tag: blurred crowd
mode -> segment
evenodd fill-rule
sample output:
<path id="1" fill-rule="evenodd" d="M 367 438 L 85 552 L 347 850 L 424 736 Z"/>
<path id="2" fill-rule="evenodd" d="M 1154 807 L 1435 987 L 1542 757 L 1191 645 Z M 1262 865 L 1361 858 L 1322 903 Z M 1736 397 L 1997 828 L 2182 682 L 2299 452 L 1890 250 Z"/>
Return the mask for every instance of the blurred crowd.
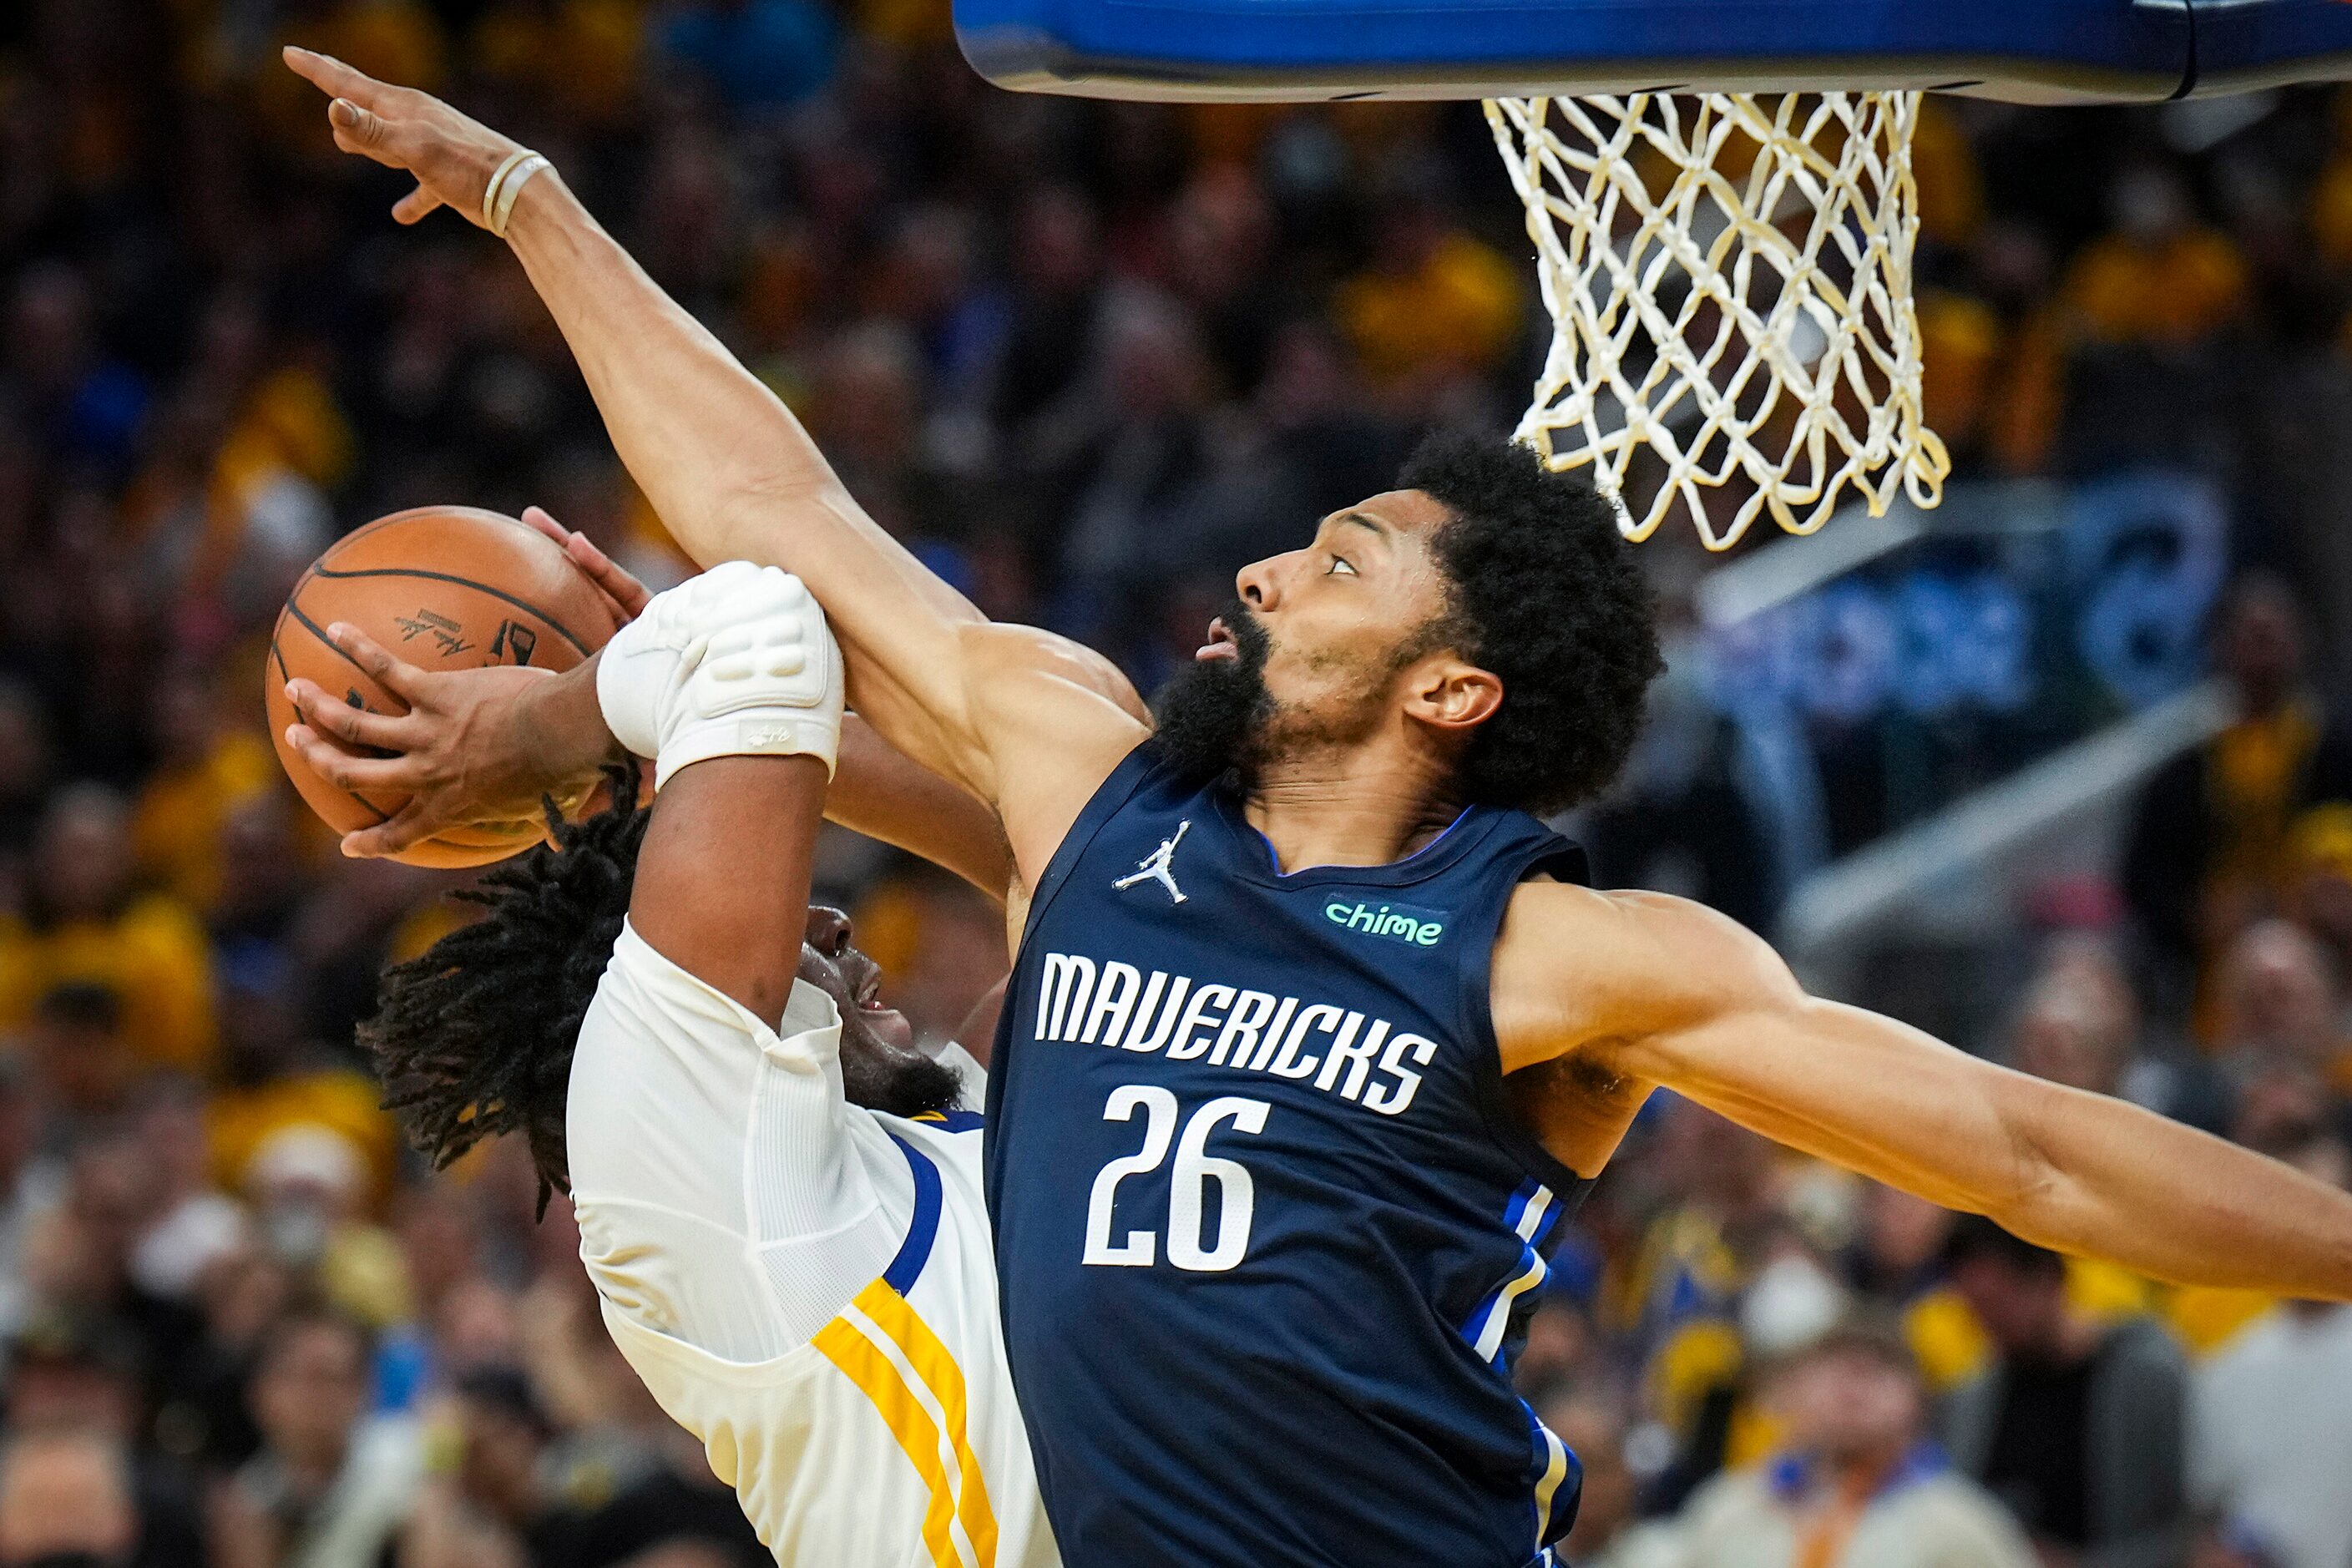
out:
<path id="1" fill-rule="evenodd" d="M 403 231 L 384 216 L 403 182 L 331 150 L 316 95 L 274 64 L 291 41 L 444 94 L 544 152 L 637 256 L 800 413 L 873 513 L 992 614 L 1047 623 L 1110 651 L 1148 690 L 1189 650 L 1239 563 L 1299 537 L 1316 513 L 1382 488 L 1421 427 L 1512 421 L 1545 337 L 1519 214 L 1474 105 L 1176 108 L 1008 96 L 983 86 L 955 54 L 941 0 L 22 0 L 0 19 L 0 1563 L 315 1568 L 735 1564 L 764 1560 L 693 1445 L 658 1415 L 603 1336 L 561 1199 L 536 1224 L 528 1160 L 495 1146 L 440 1176 L 419 1169 L 351 1044 L 380 966 L 452 929 L 451 876 L 340 859 L 277 772 L 256 689 L 270 620 L 298 571 L 337 532 L 407 504 L 544 505 L 658 584 L 682 569 L 614 460 L 561 340 L 501 247 L 446 216 Z M 2121 1095 L 2344 1183 L 2352 1069 L 2352 728 L 2330 697 L 2352 627 L 2352 103 L 2318 89 L 2226 105 L 2053 112 L 1936 100 L 1919 137 L 1929 411 L 1968 480 L 2189 469 L 2228 500 L 2232 580 L 2209 638 L 2235 721 L 2148 783 L 2113 874 L 2033 913 L 2025 975 L 1973 1047 L 2087 1090 Z M 2054 1258 L 1920 1202 L 1793 1160 L 1687 1104 L 1658 1104 L 1563 1247 L 1517 1375 L 1587 1466 L 1578 1563 L 2352 1568 L 2352 1310 L 2178 1289 Z M 918 1026 L 942 1034 L 1003 969 L 996 913 L 951 881 L 842 835 L 822 868 Z M 1768 923 L 1774 902 L 1724 777 L 1705 768 L 1592 818 L 1604 858 L 1680 854 L 1723 907 Z M 1674 529 L 1646 548 L 1671 620 L 1687 622 L 1696 552 Z"/>

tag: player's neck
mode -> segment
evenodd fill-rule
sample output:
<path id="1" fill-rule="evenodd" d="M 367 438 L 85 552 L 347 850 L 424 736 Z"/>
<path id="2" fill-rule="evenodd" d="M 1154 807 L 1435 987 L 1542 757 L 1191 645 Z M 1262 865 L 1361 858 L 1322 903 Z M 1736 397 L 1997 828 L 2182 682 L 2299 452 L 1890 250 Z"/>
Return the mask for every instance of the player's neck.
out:
<path id="1" fill-rule="evenodd" d="M 1398 861 L 1427 845 L 1456 819 L 1462 808 L 1445 776 L 1425 759 L 1395 757 L 1355 749 L 1336 750 L 1287 759 L 1267 767 L 1253 785 L 1244 807 L 1249 821 L 1267 838 L 1280 869 L 1286 873 L 1315 866 L 1371 866 Z"/>

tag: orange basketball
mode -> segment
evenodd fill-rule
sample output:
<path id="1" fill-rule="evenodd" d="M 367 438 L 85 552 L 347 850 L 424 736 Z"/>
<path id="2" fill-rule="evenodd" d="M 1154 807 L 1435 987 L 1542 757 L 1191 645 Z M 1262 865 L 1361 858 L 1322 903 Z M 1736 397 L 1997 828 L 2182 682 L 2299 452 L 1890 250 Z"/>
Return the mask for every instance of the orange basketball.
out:
<path id="1" fill-rule="evenodd" d="M 303 798 L 337 832 L 352 832 L 389 819 L 404 801 L 347 791 L 317 775 L 285 742 L 284 731 L 300 716 L 283 693 L 286 681 L 299 675 L 373 712 L 402 713 L 406 708 L 326 639 L 326 627 L 338 621 L 351 624 L 403 659 L 427 670 L 452 670 L 497 664 L 526 665 L 559 671 L 584 661 L 616 630 L 603 595 L 556 544 L 517 520 L 476 509 L 431 506 L 395 513 L 363 526 L 330 547 L 298 582 L 276 625 L 264 680 L 268 720 L 280 761 Z M 444 868 L 478 866 L 518 853 L 543 837 L 544 821 L 535 818 L 449 828 L 397 857 L 413 865 Z"/>

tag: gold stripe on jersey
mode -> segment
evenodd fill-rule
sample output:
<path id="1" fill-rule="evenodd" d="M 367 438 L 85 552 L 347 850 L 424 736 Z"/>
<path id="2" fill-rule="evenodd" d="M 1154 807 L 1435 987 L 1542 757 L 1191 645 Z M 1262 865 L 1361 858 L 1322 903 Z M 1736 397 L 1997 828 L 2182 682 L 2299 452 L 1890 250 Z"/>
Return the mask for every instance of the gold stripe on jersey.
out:
<path id="1" fill-rule="evenodd" d="M 1553 1501 L 1568 1473 L 1568 1453 L 1560 1439 L 1538 1419 L 1536 1424 L 1546 1451 L 1546 1468 L 1536 1487 L 1535 1502 L 1538 1538 L 1537 1547 L 1539 1553 L 1547 1542 L 1541 1538 L 1549 1526 Z"/>
<path id="2" fill-rule="evenodd" d="M 938 1427 L 888 1358 L 845 1320 L 836 1317 L 819 1331 L 811 1342 L 864 1394 L 881 1417 L 930 1493 L 920 1534 L 934 1568 L 961 1568 L 960 1559 L 950 1532 L 956 1509 L 949 1480 L 940 1458 Z"/>
<path id="3" fill-rule="evenodd" d="M 852 1303 L 892 1340 L 929 1391 L 943 1414 L 959 1472 L 958 1513 L 980 1568 L 993 1568 L 998 1531 L 982 1472 L 967 1438 L 967 1385 L 954 1357 L 904 1298 L 881 1279 L 875 1279 Z"/>

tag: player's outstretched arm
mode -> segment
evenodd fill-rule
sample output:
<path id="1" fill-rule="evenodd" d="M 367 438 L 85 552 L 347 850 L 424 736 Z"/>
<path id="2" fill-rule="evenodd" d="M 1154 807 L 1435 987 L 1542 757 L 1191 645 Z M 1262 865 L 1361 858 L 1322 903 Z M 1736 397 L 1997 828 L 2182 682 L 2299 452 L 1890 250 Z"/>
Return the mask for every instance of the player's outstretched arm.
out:
<path id="1" fill-rule="evenodd" d="M 2101 1257 L 2166 1281 L 2251 1288 L 2298 1298 L 2352 1300 L 2352 1197 L 2277 1163 L 2117 1100 L 2056 1085 L 1976 1058 L 1911 1027 L 1873 1013 L 1807 995 L 1767 942 L 1705 907 L 1662 896 L 1542 887 L 1515 910 L 1497 962 L 1498 986 L 1545 979 L 1522 993 L 1552 1008 L 1554 1038 L 1609 1076 L 1670 1088 L 1759 1133 L 1950 1207 L 1989 1215 L 2019 1236 L 2059 1251 Z M 1571 929 L 1576 940 L 1544 956 L 1541 937 Z"/>
<path id="2" fill-rule="evenodd" d="M 1024 869 L 1035 876 L 1093 789 L 1144 732 L 1125 682 L 1092 652 L 1030 628 L 992 626 L 862 511 L 791 413 L 685 310 L 667 298 L 583 208 L 551 169 L 523 184 L 501 226 L 574 353 L 625 463 L 681 544 L 705 565 L 736 558 L 783 565 L 798 574 L 824 605 L 852 668 L 851 701 L 893 744 L 998 808 Z M 446 205 L 485 227 L 484 194 L 519 146 L 426 94 L 386 85 L 323 56 L 289 49 L 288 65 L 332 96 L 329 118 L 339 147 L 416 174 L 420 187 L 394 209 L 410 223 Z"/>

